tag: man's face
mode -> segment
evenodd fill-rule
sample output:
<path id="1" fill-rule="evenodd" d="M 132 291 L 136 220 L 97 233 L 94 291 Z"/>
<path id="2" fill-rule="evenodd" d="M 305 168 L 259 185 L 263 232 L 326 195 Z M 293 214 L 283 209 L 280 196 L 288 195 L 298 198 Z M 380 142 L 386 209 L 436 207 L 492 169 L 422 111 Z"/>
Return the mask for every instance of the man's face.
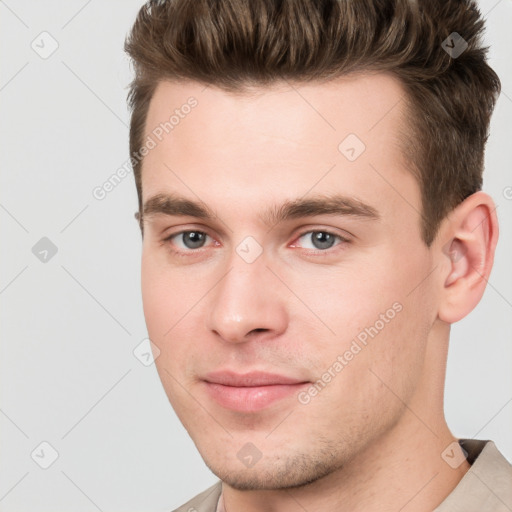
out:
<path id="1" fill-rule="evenodd" d="M 195 83 L 160 83 L 152 99 L 145 134 L 158 143 L 144 158 L 142 178 L 143 199 L 145 204 L 142 267 L 143 302 L 149 336 L 161 352 L 155 363 L 169 400 L 209 467 L 228 484 L 240 488 L 279 488 L 314 481 L 368 450 L 402 420 L 406 404 L 414 403 L 429 376 L 423 369 L 426 343 L 436 316 L 435 290 L 427 277 L 432 268 L 432 256 L 420 237 L 420 191 L 399 150 L 400 130 L 407 130 L 403 117 L 404 91 L 394 78 L 378 74 L 339 79 L 329 84 L 281 85 L 262 89 L 252 96 L 235 95 Z M 214 215 L 206 219 L 198 209 L 183 210 L 177 197 L 196 203 Z M 174 114 L 166 133 L 162 126 Z M 421 416 L 421 402 L 414 409 Z M 175 198 L 165 204 L 165 195 Z"/>

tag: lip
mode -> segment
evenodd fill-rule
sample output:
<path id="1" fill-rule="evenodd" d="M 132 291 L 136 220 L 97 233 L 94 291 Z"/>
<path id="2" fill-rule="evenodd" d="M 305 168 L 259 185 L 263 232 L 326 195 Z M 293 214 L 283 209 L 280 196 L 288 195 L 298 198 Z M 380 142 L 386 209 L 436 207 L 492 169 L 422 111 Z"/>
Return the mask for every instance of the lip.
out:
<path id="1" fill-rule="evenodd" d="M 221 406 L 227 409 L 243 412 L 257 412 L 269 406 L 275 402 L 297 394 L 301 388 L 309 384 L 309 381 L 272 373 L 256 371 L 240 374 L 229 371 L 219 371 L 207 374 L 203 379 L 208 394 Z"/>

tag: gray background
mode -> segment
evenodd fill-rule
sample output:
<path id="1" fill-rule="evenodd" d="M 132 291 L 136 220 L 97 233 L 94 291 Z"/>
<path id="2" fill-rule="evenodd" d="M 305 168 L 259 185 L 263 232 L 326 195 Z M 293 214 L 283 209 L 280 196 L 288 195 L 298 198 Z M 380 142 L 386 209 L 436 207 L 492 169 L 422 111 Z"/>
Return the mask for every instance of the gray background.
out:
<path id="1" fill-rule="evenodd" d="M 0 60 L 1 150 L 0 219 L 2 231 L 0 385 L 0 426 L 1 432 L 0 511 L 162 511 L 171 509 L 217 480 L 207 469 L 169 405 L 153 365 L 145 366 L 132 352 L 147 337 L 140 296 L 140 235 L 135 221 L 136 193 L 131 173 L 101 201 L 91 193 L 128 160 L 128 116 L 125 100 L 131 70 L 121 47 L 142 1 L 0 1 Z M 502 78 L 503 92 L 494 114 L 486 158 L 485 190 L 496 200 L 501 227 L 501 237 L 490 282 L 482 302 L 470 316 L 453 326 L 447 373 L 446 412 L 449 425 L 455 436 L 494 440 L 506 456 L 512 460 L 512 276 L 510 263 L 512 252 L 512 146 L 510 142 L 512 114 L 512 70 L 510 65 L 512 42 L 512 3 L 508 0 L 480 2 L 487 19 L 487 43 L 491 45 L 491 64 Z M 39 240 L 46 236 L 58 250 L 53 256 L 48 242 Z M 59 456 L 46 470 L 40 466 L 52 462 L 53 449 Z"/>

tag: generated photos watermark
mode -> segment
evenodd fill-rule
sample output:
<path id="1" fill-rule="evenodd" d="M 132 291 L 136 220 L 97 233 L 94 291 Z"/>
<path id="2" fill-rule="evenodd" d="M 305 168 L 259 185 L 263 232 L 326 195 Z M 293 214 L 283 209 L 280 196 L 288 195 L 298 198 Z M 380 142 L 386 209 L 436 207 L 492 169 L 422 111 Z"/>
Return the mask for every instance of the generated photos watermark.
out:
<path id="1" fill-rule="evenodd" d="M 299 402 L 304 405 L 308 404 L 367 346 L 369 341 L 375 338 L 403 309 L 403 305 L 396 301 L 392 306 L 385 311 L 385 313 L 381 313 L 373 325 L 366 327 L 353 338 L 350 346 L 342 355 L 338 355 L 336 359 L 326 370 L 319 379 L 305 390 L 300 392 L 297 397 Z"/>
<path id="2" fill-rule="evenodd" d="M 161 123 L 154 128 L 141 147 L 130 156 L 104 183 L 93 188 L 92 195 L 96 200 L 101 201 L 111 192 L 129 175 L 133 172 L 133 168 L 153 149 L 163 140 L 163 138 L 178 126 L 181 122 L 198 104 L 198 100 L 192 96 L 187 99 L 186 103 L 175 109 L 167 121 Z"/>

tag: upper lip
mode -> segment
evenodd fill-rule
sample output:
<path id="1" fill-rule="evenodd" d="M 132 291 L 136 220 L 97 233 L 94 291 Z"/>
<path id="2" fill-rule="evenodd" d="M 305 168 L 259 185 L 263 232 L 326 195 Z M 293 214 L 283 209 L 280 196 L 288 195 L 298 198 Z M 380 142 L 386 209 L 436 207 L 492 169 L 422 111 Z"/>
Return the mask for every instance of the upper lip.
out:
<path id="1" fill-rule="evenodd" d="M 277 385 L 291 385 L 307 382 L 303 379 L 288 377 L 283 375 L 258 371 L 253 371 L 242 374 L 230 371 L 217 371 L 206 374 L 203 380 L 210 383 L 218 384 L 235 387 L 251 387 Z"/>

